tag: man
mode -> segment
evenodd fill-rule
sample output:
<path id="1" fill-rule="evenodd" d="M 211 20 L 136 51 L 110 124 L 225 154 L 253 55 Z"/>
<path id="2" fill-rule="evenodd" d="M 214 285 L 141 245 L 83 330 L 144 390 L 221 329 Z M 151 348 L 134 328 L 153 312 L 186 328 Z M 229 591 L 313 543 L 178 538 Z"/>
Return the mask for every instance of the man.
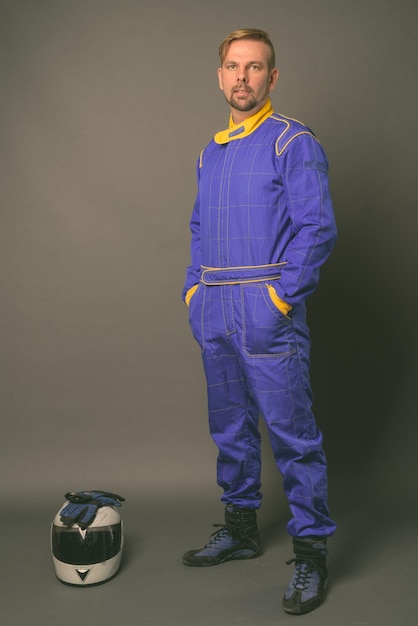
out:
<path id="1" fill-rule="evenodd" d="M 261 503 L 259 414 L 264 418 L 292 516 L 287 528 L 293 539 L 295 570 L 283 600 L 284 611 L 295 614 L 307 613 L 323 601 L 327 581 L 326 540 L 337 528 L 329 515 L 327 503 L 327 471 L 321 436 L 312 413 L 312 396 L 309 379 L 310 336 L 306 321 L 306 300 L 318 285 L 320 267 L 330 254 L 336 239 L 336 228 L 328 186 L 327 159 L 315 135 L 300 122 L 273 112 L 269 95 L 277 84 L 279 73 L 275 65 L 274 49 L 266 32 L 254 28 L 232 32 L 220 46 L 219 85 L 230 107 L 229 128 L 218 133 L 200 155 L 197 168 L 198 192 L 191 220 L 191 264 L 187 269 L 183 298 L 189 307 L 191 329 L 201 348 L 207 384 L 210 434 L 218 447 L 217 476 L 225 506 L 225 525 L 213 535 L 204 547 L 185 553 L 182 561 L 189 566 L 210 566 L 234 559 L 251 559 L 262 553 L 255 514 Z"/>

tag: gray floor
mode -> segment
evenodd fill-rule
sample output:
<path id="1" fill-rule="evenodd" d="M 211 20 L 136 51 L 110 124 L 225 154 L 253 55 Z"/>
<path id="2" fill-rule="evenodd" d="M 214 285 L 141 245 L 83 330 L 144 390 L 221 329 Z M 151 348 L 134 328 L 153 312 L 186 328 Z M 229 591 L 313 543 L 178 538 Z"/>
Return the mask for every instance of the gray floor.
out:
<path id="1" fill-rule="evenodd" d="M 189 502 L 177 494 L 138 498 L 131 494 L 123 507 L 126 542 L 122 566 L 117 576 L 108 583 L 93 588 L 74 588 L 63 585 L 55 577 L 49 552 L 49 525 L 54 512 L 54 504 L 46 501 L 37 505 L 3 507 L 2 517 L 1 620 L 5 626 L 22 626 L 31 623 L 66 626 L 77 624 L 173 626 L 240 625 L 270 625 L 301 620 L 310 625 L 329 624 L 347 625 L 410 626 L 416 625 L 418 616 L 417 585 L 417 522 L 416 507 L 409 511 L 405 503 L 360 501 L 337 504 L 333 513 L 339 522 L 339 530 L 330 543 L 331 552 L 329 562 L 331 582 L 326 602 L 318 610 L 301 618 L 289 616 L 281 611 L 280 600 L 292 569 L 284 563 L 291 556 L 289 539 L 284 530 L 285 516 L 265 505 L 259 512 L 259 524 L 265 549 L 261 558 L 245 562 L 230 562 L 218 567 L 198 569 L 182 566 L 180 554 L 187 549 L 199 546 L 212 531 L 212 522 L 222 522 L 222 510 L 215 500 L 204 502 L 192 497 Z"/>

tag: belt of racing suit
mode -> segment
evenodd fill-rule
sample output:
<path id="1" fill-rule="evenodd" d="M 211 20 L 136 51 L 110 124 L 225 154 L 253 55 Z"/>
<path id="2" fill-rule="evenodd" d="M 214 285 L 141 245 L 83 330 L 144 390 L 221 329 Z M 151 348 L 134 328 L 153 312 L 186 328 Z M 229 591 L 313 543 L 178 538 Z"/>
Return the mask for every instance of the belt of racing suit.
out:
<path id="1" fill-rule="evenodd" d="M 235 284 L 257 282 L 277 279 L 281 278 L 280 270 L 287 262 L 253 266 L 243 266 L 220 268 L 214 268 L 205 266 L 201 266 L 201 273 L 200 282 L 206 285 L 218 285 Z"/>

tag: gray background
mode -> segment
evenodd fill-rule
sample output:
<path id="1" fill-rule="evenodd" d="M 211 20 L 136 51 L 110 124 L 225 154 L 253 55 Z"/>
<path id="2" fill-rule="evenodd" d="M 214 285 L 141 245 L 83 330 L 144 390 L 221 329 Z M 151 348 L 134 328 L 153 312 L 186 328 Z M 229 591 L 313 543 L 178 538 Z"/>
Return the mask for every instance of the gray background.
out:
<path id="1" fill-rule="evenodd" d="M 88 0 L 0 0 L 0 122 L 1 438 L 0 442 L 2 563 L 0 569 L 2 623 L 10 626 L 34 623 L 171 624 L 275 624 L 293 619 L 281 612 L 280 599 L 291 571 L 283 562 L 292 555 L 284 528 L 289 515 L 267 441 L 264 445 L 264 503 L 258 518 L 266 549 L 262 559 L 201 570 L 181 566 L 181 553 L 202 543 L 223 515 L 215 479 L 216 451 L 207 433 L 205 388 L 198 349 L 190 334 L 185 307 L 180 298 L 189 246 L 188 224 L 195 194 L 195 159 L 215 131 L 227 126 L 228 112 L 216 78 L 218 44 L 232 29 L 251 26 L 267 29 L 275 45 L 281 77 L 272 97 L 275 110 L 304 121 L 315 131 L 329 156 L 331 184 L 340 238 L 309 307 L 316 416 L 324 434 L 330 474 L 330 505 L 339 525 L 329 557 L 333 583 L 326 605 L 304 619 L 307 624 L 369 624 L 409 626 L 416 623 L 417 423 L 416 239 L 417 175 L 417 50 L 418 10 L 415 0 L 292 1 Z M 125 494 L 126 549 L 121 573 L 109 584 L 89 589 L 67 588 L 55 579 L 49 554 L 49 525 L 67 490 L 102 488 Z"/>

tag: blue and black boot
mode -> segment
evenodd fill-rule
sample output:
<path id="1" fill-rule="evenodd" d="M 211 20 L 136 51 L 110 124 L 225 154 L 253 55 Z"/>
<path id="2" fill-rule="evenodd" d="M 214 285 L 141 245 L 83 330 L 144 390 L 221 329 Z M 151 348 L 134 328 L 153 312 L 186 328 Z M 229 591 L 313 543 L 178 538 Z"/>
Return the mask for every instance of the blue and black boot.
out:
<path id="1" fill-rule="evenodd" d="M 250 559 L 259 556 L 262 551 L 260 540 L 257 527 L 256 514 L 256 510 L 240 508 L 231 505 L 227 505 L 225 511 L 225 525 L 221 526 L 219 530 L 212 534 L 208 543 L 202 548 L 189 551 L 184 554 L 183 561 L 184 565 L 203 567 L 220 564 L 230 560 L 245 559 Z"/>
<path id="2" fill-rule="evenodd" d="M 295 562 L 295 569 L 291 580 L 283 598 L 283 609 L 288 613 L 298 615 L 310 612 L 319 606 L 324 600 L 328 577 L 326 563 L 326 555 L 328 554 L 325 537 L 308 537 L 306 538 L 293 538 L 293 543 L 295 558 L 288 561 L 287 564 Z"/>

